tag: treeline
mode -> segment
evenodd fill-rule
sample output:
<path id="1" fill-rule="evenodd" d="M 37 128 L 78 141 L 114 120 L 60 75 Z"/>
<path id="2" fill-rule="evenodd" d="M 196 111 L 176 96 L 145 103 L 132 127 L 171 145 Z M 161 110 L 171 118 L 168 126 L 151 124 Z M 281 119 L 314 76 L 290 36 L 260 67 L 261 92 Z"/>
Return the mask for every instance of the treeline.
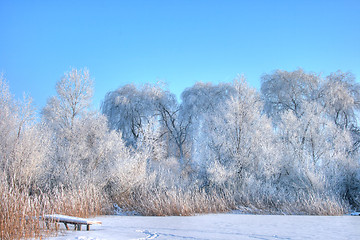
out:
<path id="1" fill-rule="evenodd" d="M 234 209 L 260 213 L 317 214 L 338 215 L 360 207 L 360 176 L 359 159 L 360 131 L 358 117 L 360 106 L 360 86 L 351 73 L 336 72 L 324 77 L 319 74 L 305 72 L 301 69 L 291 72 L 277 70 L 261 77 L 262 84 L 260 92 L 248 86 L 244 77 L 239 75 L 233 82 L 215 85 L 210 83 L 197 83 L 183 92 L 179 103 L 175 95 L 162 86 L 146 84 L 142 86 L 126 85 L 107 93 L 99 111 L 91 110 L 93 83 L 86 69 L 79 70 L 71 69 L 56 85 L 57 95 L 50 98 L 41 113 L 41 119 L 37 118 L 31 99 L 25 97 L 23 101 L 14 100 L 4 79 L 0 79 L 0 164 L 3 196 L 16 193 L 38 202 L 40 214 L 51 211 L 84 216 L 111 212 L 114 204 L 124 210 L 134 211 L 146 215 L 188 215 L 193 213 L 226 211 Z M 7 208 L 0 206 L 0 231 L 6 224 Z M 58 206 L 55 210 L 48 205 L 56 198 Z M 66 205 L 66 196 L 73 196 L 73 203 Z M 86 202 L 81 211 L 77 210 L 81 202 Z"/>

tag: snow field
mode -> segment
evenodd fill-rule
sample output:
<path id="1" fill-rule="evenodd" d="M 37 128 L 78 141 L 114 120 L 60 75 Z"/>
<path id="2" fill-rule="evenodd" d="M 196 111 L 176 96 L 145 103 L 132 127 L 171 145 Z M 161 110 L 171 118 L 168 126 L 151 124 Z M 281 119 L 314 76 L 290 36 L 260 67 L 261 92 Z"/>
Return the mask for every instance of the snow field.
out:
<path id="1" fill-rule="evenodd" d="M 211 214 L 186 217 L 153 217 L 131 216 L 103 216 L 95 219 L 103 222 L 102 226 L 92 226 L 91 231 L 83 231 L 79 232 L 73 231 L 67 231 L 63 232 L 64 235 L 53 238 L 50 240 L 107 240 L 130 239 L 134 240 L 157 239 L 192 239 L 196 240 L 217 239 L 261 239 L 265 240 L 282 239 L 360 239 L 360 218 L 355 216 L 316 216 L 252 215 L 230 214 Z"/>

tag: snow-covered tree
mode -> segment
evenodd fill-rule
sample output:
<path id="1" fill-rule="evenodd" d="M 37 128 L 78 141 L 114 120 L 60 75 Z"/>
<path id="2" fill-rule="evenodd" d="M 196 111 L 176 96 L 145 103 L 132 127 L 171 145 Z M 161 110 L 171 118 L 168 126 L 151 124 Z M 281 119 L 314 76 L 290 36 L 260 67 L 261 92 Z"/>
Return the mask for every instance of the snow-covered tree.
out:
<path id="1" fill-rule="evenodd" d="M 57 131 L 62 131 L 66 129 L 71 129 L 75 119 L 83 117 L 88 111 L 89 106 L 90 106 L 93 94 L 93 83 L 90 77 L 89 72 L 86 68 L 81 70 L 75 69 L 71 69 L 70 71 L 65 73 L 61 80 L 56 85 L 57 96 L 52 97 L 48 100 L 47 104 L 43 110 L 43 118 L 51 127 Z"/>
<path id="2" fill-rule="evenodd" d="M 349 196 L 359 190 L 358 175 L 359 169 L 356 150 L 357 136 L 357 116 L 359 97 L 359 87 L 355 82 L 352 74 L 339 72 L 333 73 L 325 79 L 314 73 L 306 73 L 301 69 L 291 72 L 277 70 L 272 74 L 263 75 L 261 89 L 265 103 L 265 112 L 273 119 L 277 126 L 276 131 L 282 143 L 282 160 L 279 166 L 281 170 L 279 177 L 282 187 L 289 187 L 288 191 L 293 192 L 295 196 L 301 191 L 306 193 L 315 192 L 319 194 L 327 194 L 327 196 L 343 196 L 348 195 L 347 199 L 354 198 Z M 350 182 L 354 186 L 350 192 Z"/>
<path id="3" fill-rule="evenodd" d="M 46 178 L 51 180 L 46 184 L 52 187 L 62 184 L 68 187 L 77 185 L 88 182 L 97 182 L 97 185 L 105 184 L 107 180 L 105 172 L 109 167 L 107 152 L 112 150 L 108 149 L 108 131 L 106 118 L 98 113 L 90 111 L 91 98 L 93 93 L 92 82 L 87 69 L 78 70 L 72 68 L 56 85 L 57 95 L 50 98 L 43 111 L 43 119 L 50 132 L 52 133 L 52 152 L 48 159 L 48 174 Z"/>
<path id="4" fill-rule="evenodd" d="M 292 72 L 277 70 L 271 74 L 264 74 L 261 78 L 262 81 L 261 90 L 262 95 L 265 101 L 265 112 L 272 117 L 275 122 L 279 121 L 279 117 L 284 111 L 291 110 L 298 118 L 302 113 L 302 106 L 304 102 L 316 100 L 319 96 L 319 90 L 322 80 L 319 74 L 313 73 L 307 73 L 301 68 Z"/>
<path id="5" fill-rule="evenodd" d="M 200 171 L 203 171 L 206 167 L 202 166 L 206 161 L 206 157 L 203 153 L 207 151 L 207 147 L 205 143 L 208 138 L 208 134 L 213 130 L 213 122 L 209 121 L 210 116 L 220 114 L 220 110 L 224 104 L 234 93 L 234 89 L 231 84 L 225 83 L 214 85 L 210 83 L 206 83 L 198 82 L 193 87 L 185 89 L 185 90 L 181 95 L 182 102 L 180 108 L 180 118 L 187 125 L 188 145 L 191 150 L 190 154 L 192 162 L 195 165 L 200 166 Z"/>
<path id="6" fill-rule="evenodd" d="M 147 141 L 147 145 L 151 142 L 155 146 L 151 147 L 159 153 L 161 147 L 163 153 L 154 155 L 153 160 L 163 160 L 174 157 L 178 159 L 180 167 L 184 166 L 186 162 L 185 159 L 187 154 L 186 141 L 189 122 L 182 119 L 179 115 L 179 106 L 175 96 L 158 85 L 152 85 L 148 84 L 138 88 L 133 85 L 126 85 L 114 91 L 107 94 L 102 105 L 102 111 L 108 118 L 110 128 L 121 132 L 127 146 L 131 146 L 140 151 L 140 146 L 144 146 L 143 141 Z M 153 136 L 149 137 L 149 132 L 153 132 Z M 158 159 L 161 155 L 163 159 Z"/>
<path id="7" fill-rule="evenodd" d="M 300 192 L 311 193 L 315 193 L 335 197 L 343 197 L 348 191 L 349 182 L 356 180 L 356 172 L 359 167 L 358 162 L 350 153 L 352 146 L 352 139 L 349 131 L 338 127 L 326 115 L 326 111 L 319 103 L 313 102 L 303 104 L 303 114 L 301 118 L 296 117 L 292 111 L 288 111 L 283 114 L 281 118 L 281 122 L 278 127 L 278 133 L 282 141 L 283 150 L 282 151 L 281 173 L 280 178 L 282 185 L 295 195 Z"/>
<path id="8" fill-rule="evenodd" d="M 33 106 L 31 98 L 26 97 L 21 101 L 15 100 L 10 92 L 7 84 L 3 77 L 0 77 L 0 132 L 1 136 L 0 147 L 0 168 L 6 176 L 9 183 L 14 184 L 22 188 L 31 190 L 39 180 L 39 177 L 43 170 L 42 166 L 49 147 L 48 135 L 43 130 L 40 124 L 35 123 L 35 110 Z"/>
<path id="9" fill-rule="evenodd" d="M 272 126 L 270 120 L 262 113 L 263 104 L 258 93 L 253 89 L 248 86 L 243 76 L 238 76 L 234 81 L 232 85 L 234 94 L 227 100 L 222 103 L 222 107 L 218 109 L 218 113 L 210 115 L 207 121 L 212 122 L 212 128 L 207 132 L 208 138 L 203 140 L 207 143 L 207 158 L 213 160 L 207 164 L 212 167 L 209 170 L 212 175 L 216 176 L 217 172 L 212 168 L 222 166 L 229 176 L 227 181 L 231 181 L 239 187 L 244 183 L 249 175 L 255 176 L 260 179 L 270 178 L 276 172 L 277 158 L 276 146 L 274 146 L 274 138 Z"/>
<path id="10" fill-rule="evenodd" d="M 344 73 L 340 71 L 330 74 L 327 78 L 327 80 L 322 89 L 322 104 L 326 110 L 328 115 L 334 122 L 338 126 L 342 128 L 346 128 L 350 129 L 352 125 L 357 125 L 357 113 L 360 108 L 360 85 L 355 82 L 355 77 L 350 73 Z"/>
<path id="11" fill-rule="evenodd" d="M 152 93 L 151 88 L 147 87 L 142 90 L 138 91 L 135 85 L 130 84 L 111 92 L 108 92 L 102 105 L 102 112 L 108 119 L 110 129 L 117 130 L 121 132 L 124 139 L 127 144 L 135 147 L 137 140 L 144 131 L 144 127 L 149 121 L 149 120 L 153 115 L 153 107 L 151 103 L 151 97 Z"/>

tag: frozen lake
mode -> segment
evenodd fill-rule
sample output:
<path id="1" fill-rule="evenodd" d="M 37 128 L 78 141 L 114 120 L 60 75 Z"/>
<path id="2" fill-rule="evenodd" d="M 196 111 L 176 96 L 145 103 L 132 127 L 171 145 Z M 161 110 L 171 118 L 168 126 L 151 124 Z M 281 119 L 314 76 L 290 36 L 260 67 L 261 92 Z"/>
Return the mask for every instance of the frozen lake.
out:
<path id="1" fill-rule="evenodd" d="M 196 240 L 215 239 L 293 239 L 360 239 L 360 216 L 314 216 L 252 215 L 230 214 L 211 214 L 209 215 L 204 215 L 185 217 L 154 217 L 132 216 L 102 216 L 93 219 L 102 221 L 102 225 L 95 225 L 91 226 L 91 230 L 87 232 L 84 227 L 82 232 L 70 231 L 64 231 L 64 235 L 52 238 L 52 240 L 92 240 L 145 239 L 192 239 Z"/>

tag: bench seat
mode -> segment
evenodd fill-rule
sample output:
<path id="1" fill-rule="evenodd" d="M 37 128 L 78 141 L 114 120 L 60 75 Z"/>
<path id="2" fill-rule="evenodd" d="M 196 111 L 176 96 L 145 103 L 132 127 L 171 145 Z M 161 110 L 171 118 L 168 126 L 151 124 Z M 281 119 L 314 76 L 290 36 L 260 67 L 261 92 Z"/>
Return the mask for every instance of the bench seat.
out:
<path id="1" fill-rule="evenodd" d="M 64 223 L 65 226 L 68 231 L 69 229 L 68 224 L 70 224 L 74 225 L 74 230 L 81 230 L 81 226 L 86 224 L 88 232 L 90 229 L 90 225 L 97 224 L 103 224 L 99 221 L 94 221 L 83 218 L 81 218 L 70 216 L 62 215 L 58 214 L 55 214 L 51 215 L 44 215 L 43 220 L 47 222 L 53 222 L 60 223 Z"/>

